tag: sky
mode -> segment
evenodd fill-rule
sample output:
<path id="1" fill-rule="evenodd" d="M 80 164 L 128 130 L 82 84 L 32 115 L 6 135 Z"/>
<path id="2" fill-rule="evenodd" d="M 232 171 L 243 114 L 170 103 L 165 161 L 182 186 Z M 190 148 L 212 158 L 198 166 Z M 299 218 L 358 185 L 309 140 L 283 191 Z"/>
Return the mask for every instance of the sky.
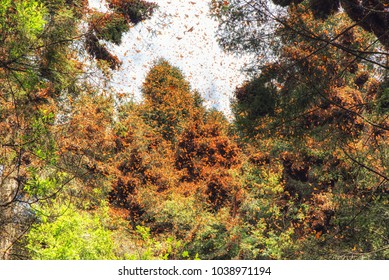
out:
<path id="1" fill-rule="evenodd" d="M 219 46 L 214 35 L 217 29 L 217 22 L 209 16 L 209 1 L 203 0 L 153 0 L 159 5 L 159 9 L 155 12 L 152 18 L 141 23 L 134 27 L 123 37 L 123 43 L 119 46 L 112 46 L 113 52 L 123 63 L 120 69 L 113 74 L 112 85 L 119 91 L 125 92 L 133 96 L 135 100 L 141 100 L 140 88 L 153 62 L 160 58 L 168 60 L 171 64 L 180 68 L 191 85 L 192 89 L 198 90 L 205 100 L 205 105 L 219 110 L 230 116 L 229 102 L 235 88 L 245 80 L 245 76 L 240 71 L 247 58 L 239 58 L 224 52 Z M 94 8 L 105 10 L 104 4 L 99 0 L 91 0 L 90 5 Z"/>

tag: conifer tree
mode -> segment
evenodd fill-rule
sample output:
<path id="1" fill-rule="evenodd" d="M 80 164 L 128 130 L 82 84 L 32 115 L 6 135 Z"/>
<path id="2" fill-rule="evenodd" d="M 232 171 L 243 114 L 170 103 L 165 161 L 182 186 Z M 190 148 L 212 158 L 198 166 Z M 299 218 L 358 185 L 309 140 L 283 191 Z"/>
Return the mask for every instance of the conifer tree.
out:
<path id="1" fill-rule="evenodd" d="M 37 0 L 19 1 L 1 0 L 0 5 L 0 147 L 0 259 L 23 258 L 28 257 L 22 249 L 15 251 L 24 234 L 38 221 L 33 206 L 48 203 L 66 193 L 65 188 L 76 178 L 83 177 L 94 169 L 96 152 L 87 151 L 84 140 L 96 143 L 102 143 L 107 131 L 109 125 L 109 98 L 96 97 L 98 101 L 88 107 L 95 112 L 80 112 L 85 109 L 80 101 L 91 102 L 92 96 L 87 94 L 96 91 L 91 89 L 85 74 L 89 70 L 80 57 L 105 61 L 111 69 L 117 68 L 121 62 L 102 43 L 102 39 L 118 44 L 123 33 L 139 22 L 150 17 L 156 5 L 143 1 L 112 1 L 108 13 L 97 12 L 88 8 L 88 1 Z M 89 118 L 90 123 L 84 127 L 78 123 L 78 117 L 83 114 Z M 80 164 L 86 172 L 77 171 L 75 157 L 84 159 Z M 87 132 L 70 145 L 68 140 L 75 139 L 78 132 Z M 95 103 L 105 103 L 108 107 L 105 111 Z M 99 130 L 91 123 L 95 121 L 100 122 Z M 116 30 L 112 38 L 107 35 Z M 82 127 L 88 130 L 77 130 Z"/>

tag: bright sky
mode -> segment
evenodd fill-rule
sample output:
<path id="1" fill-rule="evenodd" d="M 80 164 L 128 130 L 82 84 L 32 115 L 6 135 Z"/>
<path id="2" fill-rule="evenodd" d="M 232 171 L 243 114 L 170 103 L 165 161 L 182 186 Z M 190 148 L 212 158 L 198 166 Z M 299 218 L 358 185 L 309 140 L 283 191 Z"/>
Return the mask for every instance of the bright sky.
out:
<path id="1" fill-rule="evenodd" d="M 114 73 L 113 84 L 118 90 L 133 94 L 136 100 L 141 100 L 140 89 L 147 73 L 154 61 L 159 58 L 165 58 L 172 64 L 180 68 L 191 84 L 192 88 L 198 90 L 206 101 L 206 105 L 214 107 L 229 115 L 229 101 L 236 86 L 244 82 L 244 76 L 239 72 L 244 64 L 244 59 L 225 54 L 218 45 L 215 36 L 218 23 L 209 17 L 209 1 L 203 0 L 154 0 L 160 7 L 151 19 L 144 22 L 131 29 L 124 37 L 121 46 L 114 48 L 114 52 L 123 62 L 121 69 Z M 92 7 L 103 9 L 102 4 L 97 4 L 101 0 L 91 0 Z"/>

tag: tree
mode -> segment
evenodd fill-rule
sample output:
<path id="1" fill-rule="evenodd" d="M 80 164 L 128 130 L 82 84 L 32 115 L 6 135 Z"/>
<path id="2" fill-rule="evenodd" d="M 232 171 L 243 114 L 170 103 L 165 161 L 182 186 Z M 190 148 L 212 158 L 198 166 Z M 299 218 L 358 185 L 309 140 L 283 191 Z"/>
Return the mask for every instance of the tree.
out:
<path id="1" fill-rule="evenodd" d="M 215 2 L 214 10 L 221 21 L 221 44 L 231 51 L 255 53 L 258 57 L 269 56 L 270 60 L 254 60 L 252 66 L 252 79 L 237 90 L 233 106 L 238 130 L 248 142 L 261 152 L 265 148 L 271 156 L 267 161 L 270 167 L 281 162 L 284 185 L 283 194 L 305 213 L 304 218 L 293 222 L 297 225 L 296 240 L 307 240 L 301 243 L 306 258 L 355 258 L 360 257 L 385 258 L 387 225 L 386 212 L 388 175 L 387 171 L 388 125 L 386 114 L 380 104 L 387 87 L 386 60 L 388 55 L 385 35 L 372 25 L 371 20 L 377 22 L 388 15 L 365 9 L 365 18 L 357 20 L 351 15 L 353 9 L 360 9 L 362 4 L 347 6 L 342 2 L 345 13 L 339 11 L 339 1 L 332 1 L 333 6 L 324 1 L 273 1 L 277 4 L 290 5 L 285 13 L 269 7 L 267 2 L 249 1 L 242 3 L 238 1 L 225 2 Z M 275 26 L 264 28 L 266 19 L 271 19 Z M 376 219 L 377 211 L 381 214 L 378 223 Z M 283 212 L 288 214 L 290 208 L 285 208 Z"/>
<path id="2" fill-rule="evenodd" d="M 49 209 L 43 208 L 39 209 L 38 216 L 41 221 L 32 228 L 27 235 L 27 247 L 31 255 L 32 259 L 42 260 L 90 260 L 115 259 L 114 250 L 114 245 L 110 231 L 105 226 L 106 220 L 109 218 L 107 208 L 92 213 L 85 211 L 81 212 L 72 205 L 59 207 L 56 205 Z M 51 218 L 57 216 L 54 220 Z"/>
<path id="3" fill-rule="evenodd" d="M 176 143 L 186 124 L 193 118 L 197 111 L 201 110 L 200 105 L 196 103 L 198 98 L 190 90 L 189 83 L 185 80 L 181 71 L 164 60 L 159 60 L 154 65 L 147 76 L 142 89 L 145 99 L 143 103 L 139 105 L 130 103 L 120 108 L 119 121 L 116 127 L 116 156 L 113 162 L 117 162 L 115 175 L 116 179 L 111 196 L 111 201 L 114 206 L 129 210 L 129 218 L 135 225 L 139 220 L 140 216 L 145 213 L 144 205 L 154 206 L 142 198 L 140 194 L 146 191 L 154 193 L 161 202 L 167 193 L 178 187 L 180 178 L 182 172 L 175 168 L 175 155 Z"/>
<path id="4" fill-rule="evenodd" d="M 321 43 L 321 47 L 318 51 L 328 46 L 332 46 L 344 51 L 353 56 L 378 65 L 384 69 L 389 68 L 385 64 L 387 59 L 388 37 L 388 17 L 384 1 L 361 2 L 357 1 L 335 1 L 317 0 L 309 1 L 305 0 L 293 1 L 224 1 L 214 0 L 211 5 L 212 13 L 220 22 L 219 41 L 224 48 L 231 51 L 241 51 L 256 52 L 259 59 L 263 60 L 270 56 L 262 56 L 260 51 L 269 51 L 268 46 L 273 46 L 278 43 L 273 34 L 277 26 L 282 26 L 307 39 Z M 348 17 L 352 22 L 343 29 L 339 29 L 336 34 L 321 34 L 316 31 L 302 28 L 297 25 L 287 21 L 288 16 L 293 14 L 296 9 L 302 10 L 307 14 L 313 15 L 318 25 L 324 24 L 328 18 L 340 13 Z M 346 45 L 338 42 L 338 38 L 349 30 L 359 26 L 377 38 L 365 49 L 357 48 L 351 44 Z M 289 9 L 280 8 L 279 5 Z"/>
<path id="5" fill-rule="evenodd" d="M 88 70 L 81 58 L 87 59 L 86 53 L 101 61 L 105 60 L 112 69 L 119 65 L 118 59 L 101 43 L 101 39 L 119 44 L 121 35 L 138 22 L 149 17 L 156 5 L 142 1 L 126 1 L 126 9 L 122 8 L 123 1 L 111 3 L 111 10 L 104 14 L 89 9 L 87 1 L 34 1 L 13 1 L 3 0 L 0 4 L 0 85 L 0 136 L 0 182 L 1 186 L 0 199 L 1 216 L 0 221 L 0 258 L 26 258 L 12 250 L 38 219 L 31 210 L 34 205 L 44 204 L 60 192 L 76 178 L 90 174 L 96 154 L 88 154 L 85 147 L 77 147 L 76 152 L 72 152 L 71 147 L 67 141 L 78 133 L 72 125 L 78 126 L 77 113 L 92 117 L 100 121 L 100 125 L 109 126 L 108 114 L 87 112 L 79 113 L 83 108 L 80 100 L 91 102 L 92 97 L 87 94 L 91 92 L 86 73 Z M 85 167 L 85 157 L 90 157 L 87 173 L 75 170 L 74 161 L 68 163 L 65 159 L 80 157 Z M 55 178 L 66 172 L 66 179 L 57 182 L 54 188 L 44 188 L 39 179 Z M 104 141 L 96 138 L 105 135 L 100 131 L 96 132 L 96 127 L 90 126 L 88 133 L 89 140 Z M 116 29 L 115 37 L 110 38 L 107 34 Z M 104 22 L 99 29 L 95 28 L 100 20 Z M 65 130 L 69 133 L 65 138 L 61 137 Z M 106 131 L 109 127 L 101 127 L 102 131 Z M 85 31 L 80 25 L 88 26 Z M 83 150 L 83 156 L 77 151 Z M 37 190 L 31 191 L 32 186 Z"/>
<path id="6" fill-rule="evenodd" d="M 116 172 L 111 198 L 112 208 L 128 220 L 130 229 L 136 231 L 138 227 L 145 226 L 149 229 L 147 240 L 160 244 L 182 244 L 168 254 L 168 258 L 182 258 L 199 256 L 201 258 L 231 258 L 236 252 L 230 252 L 230 247 L 237 246 L 228 238 L 231 229 L 229 221 L 237 218 L 241 192 L 238 176 L 241 160 L 240 150 L 229 130 L 229 124 L 222 113 L 204 108 L 199 94 L 191 90 L 181 71 L 164 60 L 159 60 L 153 66 L 147 76 L 143 86 L 144 102 L 138 105 L 131 103 L 121 107 L 116 132 Z"/>
<path id="7" fill-rule="evenodd" d="M 315 17 L 318 18 L 324 19 L 332 15 L 337 12 L 339 12 L 342 7 L 351 20 L 368 32 L 372 32 L 385 47 L 389 47 L 389 36 L 387 31 L 389 27 L 387 7 L 389 2 L 385 0 L 381 1 L 369 1 L 365 2 L 355 1 L 345 1 L 339 0 L 335 1 L 321 0 L 313 0 L 309 2 L 309 7 Z M 275 0 L 274 3 L 285 7 L 303 2 L 303 0 L 293 1 Z"/>
<path id="8" fill-rule="evenodd" d="M 150 71 L 146 78 L 142 88 L 142 92 L 145 98 L 144 111 L 144 120 L 152 127 L 159 130 L 165 140 L 176 141 L 177 136 L 182 130 L 183 126 L 189 119 L 193 118 L 197 105 L 196 97 L 191 93 L 189 84 L 184 78 L 182 72 L 177 68 L 172 66 L 165 60 L 161 59 L 155 63 L 154 67 Z"/>

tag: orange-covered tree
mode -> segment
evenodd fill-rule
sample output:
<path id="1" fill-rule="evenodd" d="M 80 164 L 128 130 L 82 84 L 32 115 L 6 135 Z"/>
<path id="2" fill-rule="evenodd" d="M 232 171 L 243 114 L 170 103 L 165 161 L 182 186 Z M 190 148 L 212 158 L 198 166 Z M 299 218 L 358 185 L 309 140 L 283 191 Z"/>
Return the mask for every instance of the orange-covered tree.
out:
<path id="1" fill-rule="evenodd" d="M 338 2 L 334 1 L 334 6 L 326 5 L 327 10 L 319 7 L 327 1 L 284 1 L 283 5 L 289 5 L 287 12 L 270 9 L 265 2 L 249 1 L 244 4 L 233 1 L 215 1 L 214 11 L 221 21 L 221 43 L 230 51 L 255 53 L 260 59 L 253 58 L 252 67 L 253 79 L 237 89 L 233 106 L 238 130 L 244 139 L 258 149 L 258 159 L 253 161 L 272 167 L 282 164 L 277 174 L 282 175 L 283 197 L 278 198 L 278 205 L 285 203 L 284 198 L 295 205 L 285 205 L 282 214 L 300 213 L 293 222 L 296 239 L 302 246 L 300 257 L 313 258 L 387 258 L 387 242 L 385 236 L 388 232 L 386 214 L 388 178 L 387 152 L 388 144 L 387 97 L 387 42 L 376 26 L 366 27 L 366 22 L 384 17 L 386 13 L 380 14 L 366 10 L 368 14 L 355 23 L 348 6 L 341 12 Z M 348 1 L 354 8 L 371 3 L 358 4 Z M 271 27 L 263 24 L 269 19 L 275 24 Z"/>
<path id="2" fill-rule="evenodd" d="M 111 99 L 103 97 L 100 90 L 91 89 L 89 77 L 97 72 L 96 68 L 88 68 L 86 61 L 93 62 L 93 57 L 106 62 L 111 68 L 115 68 L 120 64 L 118 60 L 101 41 L 102 39 L 116 43 L 120 43 L 119 37 L 133 25 L 150 16 L 154 5 L 143 1 L 133 1 L 129 4 L 148 6 L 135 16 L 131 15 L 134 11 L 115 10 L 116 2 L 107 13 L 101 13 L 89 8 L 88 1 L 64 1 L 60 0 L 48 1 L 15 1 L 3 0 L 0 4 L 0 97 L 0 185 L 0 259 L 17 258 L 29 258 L 28 253 L 23 248 L 23 237 L 39 220 L 36 207 L 41 207 L 55 203 L 72 195 L 77 195 L 82 189 L 76 179 L 84 180 L 99 168 L 94 166 L 105 160 L 108 148 L 110 123 L 113 109 Z M 115 38 L 110 38 L 107 34 L 116 29 Z M 103 21 L 99 29 L 94 28 L 99 20 Z M 76 189 L 69 190 L 69 185 L 79 185 Z"/>
<path id="3" fill-rule="evenodd" d="M 111 195 L 111 204 L 115 211 L 127 218 L 134 229 L 141 225 L 149 227 L 151 235 L 158 239 L 169 236 L 179 240 L 183 246 L 181 250 L 189 250 L 185 254 L 193 257 L 197 254 L 203 258 L 230 258 L 228 232 L 234 228 L 235 222 L 229 224 L 228 220 L 237 218 L 241 192 L 237 175 L 241 162 L 241 152 L 229 130 L 229 124 L 221 113 L 205 108 L 198 93 L 191 91 L 189 84 L 185 79 L 181 71 L 164 60 L 158 60 L 151 69 L 143 86 L 144 102 L 138 105 L 130 103 L 120 109 L 120 116 L 116 131 L 116 177 Z M 170 257 L 177 256 L 171 253 Z"/>

